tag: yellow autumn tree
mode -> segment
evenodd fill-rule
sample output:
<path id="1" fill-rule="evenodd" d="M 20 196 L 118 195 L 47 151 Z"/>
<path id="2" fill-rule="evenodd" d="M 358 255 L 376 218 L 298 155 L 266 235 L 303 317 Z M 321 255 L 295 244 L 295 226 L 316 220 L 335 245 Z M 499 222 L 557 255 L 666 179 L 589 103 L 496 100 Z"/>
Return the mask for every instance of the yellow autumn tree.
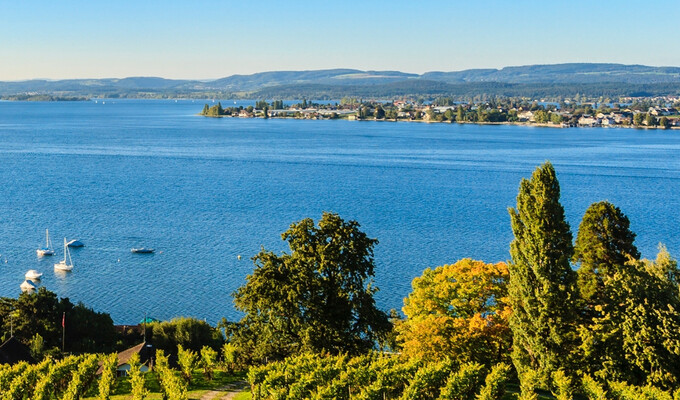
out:
<path id="1" fill-rule="evenodd" d="M 415 278 L 412 283 L 413 291 L 404 301 L 403 311 L 407 318 L 396 325 L 398 336 L 404 355 L 433 360 L 452 358 L 462 362 L 477 362 L 488 366 L 508 359 L 508 351 L 512 338 L 508 323 L 508 318 L 511 312 L 507 297 L 508 266 L 504 263 L 490 264 L 470 259 L 463 259 L 453 264 L 425 270 L 422 276 Z"/>

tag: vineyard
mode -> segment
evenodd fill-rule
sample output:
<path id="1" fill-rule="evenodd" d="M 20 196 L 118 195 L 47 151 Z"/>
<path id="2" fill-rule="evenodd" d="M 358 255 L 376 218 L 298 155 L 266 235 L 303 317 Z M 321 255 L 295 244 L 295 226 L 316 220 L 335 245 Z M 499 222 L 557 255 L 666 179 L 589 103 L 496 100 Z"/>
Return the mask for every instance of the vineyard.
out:
<path id="1" fill-rule="evenodd" d="M 153 372 L 143 373 L 138 355 L 134 355 L 130 361 L 129 377 L 117 378 L 116 373 L 118 360 L 115 354 L 106 355 L 88 354 L 77 356 L 69 356 L 60 360 L 55 360 L 49 357 L 34 365 L 23 362 L 14 365 L 0 364 L 0 400 L 64 400 L 95 399 L 99 400 L 120 399 L 132 400 L 155 399 L 189 400 L 196 399 L 209 390 L 239 380 L 239 376 L 231 373 L 226 373 L 224 365 L 217 360 L 217 352 L 206 346 L 201 352 L 195 352 L 180 348 L 178 352 L 179 370 L 171 367 L 167 355 L 161 350 L 157 351 Z"/>
<path id="2" fill-rule="evenodd" d="M 417 359 L 405 360 L 397 356 L 372 353 L 365 356 L 353 358 L 342 356 L 321 357 L 317 355 L 306 354 L 263 366 L 250 368 L 248 376 L 254 400 L 275 399 L 356 399 L 367 400 L 402 399 L 406 400 L 435 399 L 472 399 L 477 398 L 487 400 L 502 399 L 505 393 L 506 383 L 509 379 L 510 369 L 506 364 L 500 364 L 487 373 L 480 364 L 473 363 L 457 364 L 450 360 L 432 363 L 424 363 Z"/>
<path id="3" fill-rule="evenodd" d="M 96 355 L 84 355 L 82 356 L 72 356 L 56 361 L 48 358 L 38 364 L 32 365 L 22 362 L 11 366 L 7 364 L 0 365 L 0 400 L 21 400 L 25 399 L 40 400 L 50 400 L 54 399 L 69 400 L 79 399 L 83 396 L 94 381 L 100 357 Z M 115 376 L 109 376 L 111 386 Z"/>
<path id="4" fill-rule="evenodd" d="M 509 399 L 528 400 L 549 399 L 566 400 L 573 399 L 598 400 L 680 400 L 680 390 L 673 393 L 650 386 L 639 387 L 620 382 L 608 382 L 604 386 L 586 374 L 576 385 L 561 370 L 554 375 L 555 388 L 552 393 L 539 390 L 543 383 L 527 378 L 523 382 L 533 382 L 533 386 L 525 384 L 518 388 L 510 366 L 502 363 L 488 369 L 477 363 L 467 363 L 459 364 L 451 360 L 427 363 L 416 359 L 405 359 L 399 356 L 374 353 L 354 358 L 346 356 L 320 356 L 316 354 L 305 354 L 250 369 L 248 376 L 253 400 L 329 400 L 333 399 L 380 400 L 392 399 L 407 400 L 493 400 Z"/>

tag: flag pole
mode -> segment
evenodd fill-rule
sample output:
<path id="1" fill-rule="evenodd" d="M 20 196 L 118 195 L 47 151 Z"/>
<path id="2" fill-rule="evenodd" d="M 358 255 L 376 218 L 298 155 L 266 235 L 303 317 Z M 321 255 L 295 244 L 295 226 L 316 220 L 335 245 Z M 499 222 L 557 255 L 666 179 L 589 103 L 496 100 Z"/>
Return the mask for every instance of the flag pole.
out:
<path id="1" fill-rule="evenodd" d="M 62 319 L 62 352 L 66 351 L 65 350 L 65 312 L 63 312 Z"/>

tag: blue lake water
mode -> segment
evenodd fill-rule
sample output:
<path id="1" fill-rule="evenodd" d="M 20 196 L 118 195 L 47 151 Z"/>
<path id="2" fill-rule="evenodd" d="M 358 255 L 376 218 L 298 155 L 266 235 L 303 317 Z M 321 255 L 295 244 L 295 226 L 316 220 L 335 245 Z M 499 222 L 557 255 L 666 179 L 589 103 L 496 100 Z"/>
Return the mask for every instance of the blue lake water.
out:
<path id="1" fill-rule="evenodd" d="M 513 206 L 519 181 L 546 159 L 554 162 L 562 188 L 562 201 L 574 233 L 588 204 L 607 198 L 628 214 L 643 257 L 654 258 L 660 241 L 676 256 L 680 253 L 680 132 L 615 129 L 568 129 L 380 122 L 272 120 L 198 117 L 202 102 L 100 100 L 96 102 L 58 103 L 0 103 L 0 296 L 17 296 L 25 271 L 33 268 L 45 273 L 41 284 L 60 295 L 110 313 L 116 323 L 136 323 L 146 314 L 161 320 L 182 315 L 204 318 L 214 323 L 222 317 L 237 318 L 230 295 L 253 269 L 250 259 L 262 247 L 277 251 L 285 250 L 279 235 L 293 222 L 309 216 L 318 219 L 323 211 L 335 211 L 346 219 L 357 219 L 368 234 L 380 240 L 375 250 L 378 303 L 383 309 L 400 308 L 413 280 L 423 269 L 470 257 L 491 262 L 508 260 L 511 235 L 507 207 Z M 75 271 L 65 275 L 54 274 L 53 264 L 62 258 L 62 242 L 64 237 L 81 239 L 87 247 L 72 250 Z M 57 255 L 39 260 L 34 250 L 44 242 L 44 229 L 50 228 Z M 156 248 L 155 255 L 134 255 L 129 249 L 140 245 Z"/>

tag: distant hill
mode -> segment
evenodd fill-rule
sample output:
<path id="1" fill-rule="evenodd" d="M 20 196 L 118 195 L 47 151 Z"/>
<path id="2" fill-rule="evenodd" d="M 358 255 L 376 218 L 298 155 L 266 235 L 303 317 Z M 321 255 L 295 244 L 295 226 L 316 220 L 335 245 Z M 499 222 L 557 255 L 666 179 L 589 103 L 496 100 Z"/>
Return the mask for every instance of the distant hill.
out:
<path id="1" fill-rule="evenodd" d="M 605 83 L 614 82 L 638 84 L 680 82 L 680 67 L 654 67 L 638 65 L 575 63 L 567 64 L 541 65 L 506 67 L 498 70 L 494 69 L 477 69 L 454 72 L 429 72 L 422 75 L 423 79 L 437 80 L 449 83 L 472 82 L 538 83 Z"/>
<path id="2" fill-rule="evenodd" d="M 419 75 L 393 71 L 364 71 L 349 69 L 333 69 L 331 70 L 299 71 L 279 71 L 258 73 L 249 75 L 235 75 L 205 83 L 206 87 L 223 90 L 242 91 L 251 91 L 271 86 L 298 84 L 318 84 L 341 85 L 363 84 L 368 85 L 380 84 L 419 77 Z"/>
<path id="3" fill-rule="evenodd" d="M 578 94 L 592 96 L 670 95 L 680 93 L 680 67 L 656 67 L 639 65 L 571 63 L 566 64 L 518 66 L 499 69 L 474 69 L 450 72 L 428 72 L 420 75 L 395 71 L 365 71 L 353 69 L 338 69 L 303 71 L 275 71 L 244 75 L 235 75 L 210 81 L 190 80 L 173 80 L 155 77 L 134 77 L 119 79 L 34 80 L 15 82 L 0 82 L 0 96 L 33 95 L 102 97 L 140 97 L 144 98 L 183 97 L 298 98 L 302 97 L 322 99 L 347 96 L 370 97 L 421 96 L 425 97 L 448 96 L 464 98 L 483 95 L 493 96 L 558 97 Z"/>

